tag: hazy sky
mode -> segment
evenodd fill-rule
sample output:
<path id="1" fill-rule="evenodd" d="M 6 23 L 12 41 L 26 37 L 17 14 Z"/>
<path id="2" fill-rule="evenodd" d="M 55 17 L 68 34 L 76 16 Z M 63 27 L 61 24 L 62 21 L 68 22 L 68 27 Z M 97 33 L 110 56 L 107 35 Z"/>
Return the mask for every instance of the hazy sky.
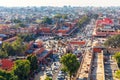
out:
<path id="1" fill-rule="evenodd" d="M 120 6 L 120 0 L 0 0 L 0 6 L 14 7 L 15 6 L 62 6 L 66 5 L 77 6 Z"/>

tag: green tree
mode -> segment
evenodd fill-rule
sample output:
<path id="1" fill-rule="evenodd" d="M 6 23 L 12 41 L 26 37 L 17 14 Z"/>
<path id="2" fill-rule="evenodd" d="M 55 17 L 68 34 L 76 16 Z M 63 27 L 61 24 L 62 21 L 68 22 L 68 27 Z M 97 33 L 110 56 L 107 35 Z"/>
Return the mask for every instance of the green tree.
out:
<path id="1" fill-rule="evenodd" d="M 17 28 L 16 29 L 20 27 L 25 28 L 27 26 L 23 23 L 16 23 L 13 27 L 13 28 Z"/>
<path id="2" fill-rule="evenodd" d="M 45 80 L 51 80 L 53 79 L 47 76 Z"/>
<path id="3" fill-rule="evenodd" d="M 35 22 L 39 24 L 43 21 L 39 19 L 36 19 Z"/>
<path id="4" fill-rule="evenodd" d="M 91 16 L 95 19 L 97 19 L 99 15 L 98 14 L 94 14 Z"/>
<path id="5" fill-rule="evenodd" d="M 71 80 L 71 76 L 74 74 L 75 74 L 79 67 L 79 61 L 78 63 L 77 58 L 74 54 L 68 53 L 69 54 L 65 54 L 61 59 L 62 60 L 60 60 L 63 65 L 63 67 L 68 74 L 69 74 L 70 78 L 70 80 Z"/>
<path id="6" fill-rule="evenodd" d="M 1 53 L 5 53 L 7 57 L 7 54 L 9 56 L 14 54 L 12 45 L 10 43 L 6 42 L 5 41 L 2 45 L 1 49 Z"/>
<path id="7" fill-rule="evenodd" d="M 22 21 L 18 19 L 11 20 L 15 23 L 21 23 Z"/>
<path id="8" fill-rule="evenodd" d="M 119 48 L 120 48 L 120 35 L 117 35 L 110 37 L 106 40 L 104 44 L 106 47 Z"/>
<path id="9" fill-rule="evenodd" d="M 18 80 L 18 77 L 15 75 L 14 74 L 12 71 L 7 72 L 9 71 L 0 70 L 0 76 L 1 76 L 0 80 Z"/>
<path id="10" fill-rule="evenodd" d="M 7 79 L 2 76 L 0 76 L 0 80 L 5 80 Z"/>
<path id="11" fill-rule="evenodd" d="M 22 42 L 22 39 L 21 38 L 17 38 L 17 40 L 12 43 L 12 44 L 14 55 L 24 55 L 24 53 L 26 49 L 26 44 L 25 46 Z"/>
<path id="12" fill-rule="evenodd" d="M 8 54 L 11 50 L 11 46 L 12 47 L 10 43 L 6 42 L 5 41 L 2 45 L 1 50 L 7 52 Z"/>
<path id="13" fill-rule="evenodd" d="M 10 80 L 18 80 L 18 76 L 15 76 L 15 75 L 11 77 Z"/>
<path id="14" fill-rule="evenodd" d="M 36 56 L 34 55 L 30 55 L 27 57 L 27 61 L 28 59 L 30 63 L 30 69 L 33 73 L 35 69 L 36 71 L 38 68 L 38 62 L 36 61 L 38 61 Z"/>
<path id="15" fill-rule="evenodd" d="M 15 24 L 14 28 L 25 27 L 25 24 L 23 23 L 24 22 L 19 19 L 15 19 L 11 21 L 14 22 L 16 25 Z"/>
<path id="16" fill-rule="evenodd" d="M 4 51 L 3 52 L 0 48 L 0 58 L 4 58 L 8 57 L 8 53 Z"/>
<path id="17" fill-rule="evenodd" d="M 13 56 L 18 55 L 24 55 L 24 53 L 26 49 L 26 45 L 21 42 L 23 41 L 19 38 L 17 38 L 17 40 L 11 43 L 4 42 L 2 45 L 1 49 L 0 50 L 1 51 L 0 56 L 1 57 Z"/>
<path id="18" fill-rule="evenodd" d="M 119 79 L 120 79 L 120 70 L 118 70 L 117 72 L 116 70 L 115 77 Z"/>
<path id="19" fill-rule="evenodd" d="M 80 28 L 82 24 L 83 25 L 86 21 L 87 23 L 87 20 L 89 20 L 88 16 L 84 15 L 86 16 L 83 16 L 80 20 L 79 18 L 78 25 Z"/>
<path id="20" fill-rule="evenodd" d="M 67 17 L 68 19 L 67 14 L 66 14 L 62 15 L 63 20 L 64 19 L 67 19 Z"/>
<path id="21" fill-rule="evenodd" d="M 61 19 L 59 18 L 67 19 L 67 17 L 68 19 L 67 14 L 57 14 L 53 17 L 56 18 Z"/>
<path id="22" fill-rule="evenodd" d="M 58 19 L 62 18 L 62 15 L 61 14 L 57 14 L 53 17 L 55 18 L 59 18 Z"/>
<path id="23" fill-rule="evenodd" d="M 18 37 L 22 39 L 24 42 L 28 42 L 32 40 L 36 40 L 35 39 L 33 34 L 18 34 Z"/>
<path id="24" fill-rule="evenodd" d="M 119 67 L 120 67 L 120 52 L 116 52 L 118 53 L 115 53 L 114 58 L 115 58 L 117 62 Z"/>
<path id="25" fill-rule="evenodd" d="M 44 17 L 43 19 L 43 23 L 50 24 L 52 24 L 52 19 L 48 17 Z"/>
<path id="26" fill-rule="evenodd" d="M 27 60 L 19 60 L 15 61 L 14 74 L 18 76 L 18 80 L 28 80 L 28 75 L 30 71 L 30 62 Z"/>
<path id="27" fill-rule="evenodd" d="M 27 26 L 23 23 L 19 23 L 19 26 L 24 28 L 25 27 Z"/>

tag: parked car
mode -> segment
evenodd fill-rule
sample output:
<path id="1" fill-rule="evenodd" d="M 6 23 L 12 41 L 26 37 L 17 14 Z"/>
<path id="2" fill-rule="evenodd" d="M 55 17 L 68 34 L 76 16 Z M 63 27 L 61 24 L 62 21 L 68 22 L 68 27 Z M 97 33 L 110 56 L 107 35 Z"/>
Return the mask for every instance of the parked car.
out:
<path id="1" fill-rule="evenodd" d="M 57 78 L 57 80 L 65 80 L 65 77 L 62 75 L 58 75 Z"/>
<path id="2" fill-rule="evenodd" d="M 46 73 L 47 77 L 48 75 L 49 77 L 53 75 L 52 72 L 53 71 L 47 71 Z"/>

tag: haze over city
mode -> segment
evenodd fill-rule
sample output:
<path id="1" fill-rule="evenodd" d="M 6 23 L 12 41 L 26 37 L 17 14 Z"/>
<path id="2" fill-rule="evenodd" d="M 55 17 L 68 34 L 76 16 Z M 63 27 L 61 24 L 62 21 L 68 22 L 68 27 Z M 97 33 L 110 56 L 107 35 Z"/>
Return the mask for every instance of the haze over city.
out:
<path id="1" fill-rule="evenodd" d="M 11 7 L 19 7 L 34 6 L 59 6 L 60 7 L 65 5 L 69 6 L 67 5 L 74 6 L 95 6 L 99 7 L 99 6 L 103 7 L 112 6 L 120 6 L 120 0 L 0 0 L 0 6 Z"/>

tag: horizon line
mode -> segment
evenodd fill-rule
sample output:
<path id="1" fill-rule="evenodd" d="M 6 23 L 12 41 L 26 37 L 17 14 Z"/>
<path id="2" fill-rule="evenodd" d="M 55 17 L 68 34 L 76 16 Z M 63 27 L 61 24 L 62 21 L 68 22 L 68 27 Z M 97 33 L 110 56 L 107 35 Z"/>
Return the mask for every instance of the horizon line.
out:
<path id="1" fill-rule="evenodd" d="M 100 7 L 104 8 L 105 7 L 105 8 L 110 7 L 120 7 L 120 6 L 78 6 L 68 5 L 59 6 L 55 6 L 47 5 L 49 6 L 45 5 L 46 6 L 41 5 L 43 6 L 0 6 L 1 7 L 6 7 L 10 8 L 17 7 L 98 7 L 96 8 Z"/>

